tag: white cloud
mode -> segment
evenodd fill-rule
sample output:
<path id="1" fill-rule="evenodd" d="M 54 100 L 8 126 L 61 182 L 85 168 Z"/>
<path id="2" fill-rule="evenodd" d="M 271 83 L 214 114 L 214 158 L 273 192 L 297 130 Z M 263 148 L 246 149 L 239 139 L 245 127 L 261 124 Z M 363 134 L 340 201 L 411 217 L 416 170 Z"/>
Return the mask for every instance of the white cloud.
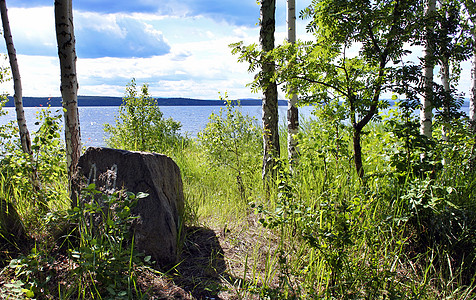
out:
<path id="1" fill-rule="evenodd" d="M 234 29 L 233 30 L 233 34 L 237 37 L 241 39 L 245 39 L 248 38 L 245 28 L 241 27 L 239 27 Z"/>
<path id="2" fill-rule="evenodd" d="M 159 97 L 187 97 L 207 99 L 216 98 L 219 91 L 228 91 L 231 98 L 257 97 L 245 85 L 252 80 L 252 75 L 248 74 L 246 64 L 237 64 L 237 57 L 232 55 L 228 45 L 246 37 L 246 43 L 257 42 L 257 28 L 251 29 L 241 28 L 238 32 L 231 26 L 222 24 L 217 31 L 216 23 L 208 19 L 200 17 L 182 19 L 172 18 L 149 19 L 149 25 L 160 29 L 171 45 L 170 54 L 139 59 L 117 58 L 78 59 L 78 70 L 80 85 L 80 94 L 89 94 L 93 95 L 106 92 L 110 95 L 121 96 L 128 81 L 134 77 L 140 83 L 149 83 L 151 95 Z M 105 88 L 105 84 L 122 87 L 112 94 L 110 90 Z M 190 29 L 189 24 L 200 23 L 200 26 Z"/>
<path id="3" fill-rule="evenodd" d="M 160 30 L 146 23 L 139 18 L 121 13 L 115 14 L 104 14 L 93 12 L 74 11 L 74 18 L 77 52 L 79 57 L 94 58 L 103 56 L 120 57 L 147 57 L 166 54 L 170 50 L 170 46 Z M 49 7 L 23 8 L 10 8 L 9 17 L 16 49 L 18 54 L 30 55 L 57 56 L 53 6 Z"/>
<path id="4" fill-rule="evenodd" d="M 56 43 L 54 17 L 53 7 L 39 7 L 34 9 L 16 8 L 10 8 L 8 11 L 10 25 L 15 46 L 18 54 L 39 55 L 54 55 L 56 52 Z"/>
<path id="5" fill-rule="evenodd" d="M 213 32 L 209 31 L 206 31 L 206 34 L 207 38 L 211 39 L 215 38 L 215 34 L 214 36 Z"/>
<path id="6" fill-rule="evenodd" d="M 103 32 L 107 34 L 111 34 L 115 35 L 120 38 L 126 38 L 127 32 L 127 28 L 121 28 L 117 22 L 117 18 L 121 15 L 111 14 L 101 14 L 93 12 L 76 12 L 74 16 L 75 30 L 82 30 L 89 29 L 98 32 Z"/>
<path id="7" fill-rule="evenodd" d="M 112 57 L 150 57 L 156 55 L 163 55 L 169 52 L 170 46 L 164 38 L 161 31 L 146 23 L 139 19 L 121 14 L 113 15 L 106 15 L 94 13 L 77 13 L 76 22 L 80 25 L 76 27 L 77 50 L 78 56 L 87 58 Z"/>
<path id="8" fill-rule="evenodd" d="M 37 56 L 17 55 L 18 62 L 22 81 L 23 95 L 28 96 L 59 96 L 60 94 L 59 88 L 60 84 L 60 74 L 58 58 L 45 56 Z M 8 81 L 1 84 L 0 85 L 1 92 L 5 91 L 12 95 L 13 93 L 13 81 Z M 9 64 L 3 63 L 4 67 Z"/>

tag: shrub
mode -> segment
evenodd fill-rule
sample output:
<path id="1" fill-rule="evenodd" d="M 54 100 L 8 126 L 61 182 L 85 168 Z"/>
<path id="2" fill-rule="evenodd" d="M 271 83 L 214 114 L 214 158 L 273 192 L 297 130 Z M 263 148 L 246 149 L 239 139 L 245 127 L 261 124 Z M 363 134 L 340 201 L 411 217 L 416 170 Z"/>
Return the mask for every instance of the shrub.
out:
<path id="1" fill-rule="evenodd" d="M 95 291 L 101 295 L 108 295 L 116 299 L 127 298 L 131 299 L 136 278 L 133 268 L 134 264 L 141 263 L 140 254 L 134 250 L 133 238 L 131 234 L 132 222 L 139 217 L 132 216 L 131 211 L 140 199 L 149 196 L 143 193 L 134 194 L 129 192 L 115 192 L 110 195 L 99 192 L 93 183 L 81 191 L 86 201 L 69 211 L 68 218 L 72 223 L 76 224 L 79 231 L 79 246 L 69 249 L 73 260 L 77 266 L 73 271 L 80 287 L 87 290 L 94 295 Z M 146 261 L 151 258 L 147 256 Z"/>
<path id="2" fill-rule="evenodd" d="M 178 134 L 182 124 L 170 118 L 164 119 L 156 99 L 152 98 L 149 93 L 147 84 L 142 85 L 139 92 L 134 78 L 127 86 L 123 102 L 119 108 L 119 112 L 115 119 L 115 125 L 105 124 L 104 131 L 110 135 L 106 140 L 108 146 L 114 148 L 138 151 L 163 152 L 179 144 L 184 139 Z"/>
<path id="3" fill-rule="evenodd" d="M 226 107 L 220 109 L 218 114 L 212 113 L 209 118 L 209 122 L 203 130 L 199 132 L 197 141 L 204 149 L 212 165 L 216 168 L 220 166 L 231 169 L 234 174 L 239 192 L 242 200 L 246 200 L 246 182 L 256 170 L 261 156 L 261 131 L 257 124 L 257 120 L 247 115 L 243 115 L 239 108 L 236 108 L 231 100 L 230 101 L 225 93 L 225 97 L 220 99 L 226 101 Z"/>
<path id="4" fill-rule="evenodd" d="M 66 192 L 66 188 L 61 184 L 66 177 L 65 152 L 60 136 L 61 130 L 60 122 L 62 117 L 58 110 L 54 114 L 49 107 L 48 109 L 43 109 L 38 112 L 36 125 L 41 126 L 32 135 L 32 147 L 33 155 L 31 156 L 23 152 L 20 145 L 18 133 L 18 128 L 12 123 L 8 124 L 1 129 L 2 135 L 1 136 L 2 146 L 0 156 L 0 172 L 6 180 L 4 182 L 5 187 L 10 186 L 13 192 L 12 197 L 19 201 L 16 203 L 20 213 L 25 213 L 33 208 L 32 214 L 34 218 L 40 219 L 35 214 L 38 210 L 45 212 L 52 205 L 58 204 L 62 205 L 68 202 Z M 23 202 L 18 200 L 29 199 L 29 202 Z"/>

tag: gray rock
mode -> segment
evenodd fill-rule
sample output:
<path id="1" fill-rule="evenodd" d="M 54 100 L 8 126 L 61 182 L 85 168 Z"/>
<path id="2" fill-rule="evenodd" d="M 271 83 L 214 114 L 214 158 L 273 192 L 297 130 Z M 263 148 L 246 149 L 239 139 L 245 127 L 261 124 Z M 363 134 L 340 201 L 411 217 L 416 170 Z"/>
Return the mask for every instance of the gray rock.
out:
<path id="1" fill-rule="evenodd" d="M 108 190 L 123 189 L 133 193 L 143 192 L 149 194 L 147 198 L 139 199 L 137 206 L 133 209 L 132 213 L 139 216 L 138 221 L 134 223 L 133 228 L 135 238 L 134 242 L 137 249 L 144 252 L 163 266 L 168 266 L 176 262 L 177 256 L 177 239 L 180 222 L 184 206 L 183 187 L 179 168 L 173 160 L 165 155 L 154 153 L 136 152 L 106 148 L 100 148 L 90 147 L 81 157 L 78 164 L 80 174 L 92 181 L 94 180 L 98 189 L 104 191 Z"/>

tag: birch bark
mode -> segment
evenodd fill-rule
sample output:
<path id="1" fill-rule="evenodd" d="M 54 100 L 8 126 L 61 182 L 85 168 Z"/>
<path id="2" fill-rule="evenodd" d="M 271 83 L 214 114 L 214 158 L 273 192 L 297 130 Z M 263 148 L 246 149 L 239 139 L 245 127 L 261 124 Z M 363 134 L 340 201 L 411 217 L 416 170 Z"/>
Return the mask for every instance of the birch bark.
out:
<path id="1" fill-rule="evenodd" d="M 450 83 L 450 68 L 448 59 L 444 59 L 441 64 L 441 70 L 440 68 L 441 75 L 441 79 L 444 90 L 447 94 L 446 93 L 444 104 L 442 110 L 443 108 L 444 123 L 449 122 L 450 104 L 451 99 L 448 99 L 450 92 L 451 94 Z M 445 124 L 443 124 L 442 131 L 442 140 L 446 142 L 447 142 L 449 138 L 448 135 L 448 126 Z"/>
<path id="2" fill-rule="evenodd" d="M 76 206 L 78 197 L 76 186 L 73 181 L 74 176 L 77 170 L 77 165 L 81 152 L 81 144 L 79 118 L 77 103 L 77 98 L 78 84 L 76 70 L 76 62 L 77 58 L 75 50 L 75 40 L 73 24 L 72 0 L 55 0 L 55 24 L 59 58 L 61 73 L 61 84 L 60 88 L 62 96 L 62 102 L 64 110 L 65 132 L 65 138 L 67 162 L 70 193 L 73 206 Z"/>
<path id="3" fill-rule="evenodd" d="M 424 97 L 422 98 L 420 114 L 420 133 L 426 137 L 431 138 L 432 134 L 432 119 L 433 115 L 432 110 L 433 84 L 434 58 L 433 60 L 433 42 L 432 33 L 433 29 L 431 25 L 426 25 L 426 43 L 424 51 Z M 436 10 L 436 0 L 427 0 L 427 5 L 425 15 L 430 18 Z"/>
<path id="4" fill-rule="evenodd" d="M 449 112 L 450 114 L 450 100 L 451 102 L 450 95 L 451 91 L 450 86 L 450 71 L 449 60 L 445 58 L 441 63 L 441 69 L 440 69 L 443 88 L 446 93 L 443 105 L 443 115 L 442 138 L 443 142 L 447 143 L 449 140 L 448 124 L 450 121 Z M 447 149 L 443 149 L 443 155 L 442 164 L 446 166 L 449 162 L 447 153 Z"/>
<path id="5" fill-rule="evenodd" d="M 295 137 L 298 133 L 299 127 L 299 119 L 297 104 L 297 95 L 291 90 L 291 95 L 288 101 L 287 119 L 288 131 L 288 160 L 292 170 L 295 162 L 297 158 L 298 150 L 298 143 Z M 296 21 L 295 4 L 295 0 L 287 0 L 288 9 L 287 10 L 288 43 L 295 44 L 296 40 Z"/>
<path id="6" fill-rule="evenodd" d="M 20 137 L 21 145 L 23 152 L 32 155 L 31 143 L 30 135 L 28 130 L 24 113 L 22 98 L 22 89 L 20 73 L 17 60 L 15 47 L 14 46 L 13 39 L 10 27 L 9 22 L 7 11 L 6 0 L 0 0 L 0 9 L 4 33 L 3 33 L 5 40 L 7 48 L 10 66 L 11 68 L 14 86 L 14 101 Z"/>
<path id="7" fill-rule="evenodd" d="M 474 29 L 473 30 L 473 42 L 475 43 L 473 46 L 473 58 L 471 74 L 471 82 L 470 103 L 469 116 L 470 124 L 472 132 L 476 134 L 476 28 Z"/>
<path id="8" fill-rule="evenodd" d="M 280 154 L 278 127 L 278 99 L 277 86 L 275 80 L 273 79 L 275 71 L 275 65 L 273 60 L 266 56 L 267 52 L 274 50 L 275 16 L 276 0 L 262 0 L 260 12 L 261 14 L 260 27 L 260 42 L 263 53 L 263 62 L 262 71 L 264 75 L 262 85 L 264 89 L 264 95 L 262 101 L 262 117 L 264 133 L 263 136 L 264 151 L 263 160 L 263 171 L 262 175 L 265 182 L 269 179 L 274 178 L 276 174 L 274 167 L 276 164 L 276 158 L 279 158 Z"/>

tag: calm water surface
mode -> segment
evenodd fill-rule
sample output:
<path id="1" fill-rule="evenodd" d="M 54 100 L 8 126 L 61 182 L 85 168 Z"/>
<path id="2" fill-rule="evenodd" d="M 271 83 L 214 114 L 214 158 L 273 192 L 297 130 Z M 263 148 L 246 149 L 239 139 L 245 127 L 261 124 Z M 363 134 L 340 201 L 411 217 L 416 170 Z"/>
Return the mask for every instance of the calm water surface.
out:
<path id="1" fill-rule="evenodd" d="M 80 121 L 82 142 L 86 147 L 91 146 L 105 146 L 104 138 L 105 134 L 103 130 L 105 123 L 114 125 L 115 121 L 115 117 L 118 113 L 118 107 L 110 107 L 79 107 Z M 160 108 L 165 118 L 171 117 L 182 124 L 181 133 L 187 134 L 191 137 L 196 137 L 198 132 L 205 128 L 209 117 L 212 112 L 218 113 L 223 106 L 162 106 Z M 25 107 L 25 115 L 30 132 L 34 132 L 39 127 L 35 125 L 37 112 L 43 108 L 39 107 Z M 245 106 L 240 108 L 244 114 L 256 118 L 259 124 L 261 123 L 261 106 Z M 8 115 L 0 117 L 0 125 L 16 119 L 14 108 L 4 108 L 8 113 Z M 312 107 L 301 107 L 299 110 L 301 117 L 307 118 L 311 117 Z M 281 124 L 285 124 L 287 106 L 280 106 L 279 109 L 280 120 Z M 51 111 L 56 114 L 62 113 L 61 108 L 52 106 Z M 467 114 L 470 108 L 465 106 L 462 108 Z"/>
<path id="2" fill-rule="evenodd" d="M 113 125 L 115 122 L 115 117 L 118 113 L 118 107 L 79 107 L 81 134 L 82 141 L 85 146 L 105 146 L 104 138 L 105 136 L 103 129 L 106 123 Z M 164 106 L 160 108 L 165 118 L 171 117 L 182 124 L 181 133 L 186 134 L 192 137 L 196 137 L 198 132 L 205 128 L 209 117 L 212 112 L 218 113 L 223 106 Z M 37 112 L 43 108 L 39 107 L 25 107 L 25 116 L 29 130 L 32 132 L 39 128 L 35 125 Z M 242 112 L 256 118 L 259 123 L 261 122 L 261 106 L 246 106 L 240 108 Z M 0 125 L 16 119 L 14 108 L 3 108 L 8 111 L 8 115 L 0 117 Z M 287 106 L 279 106 L 280 121 L 284 124 L 285 121 Z M 299 113 L 308 118 L 311 115 L 312 107 L 302 107 Z M 53 113 L 62 113 L 61 108 L 57 107 L 50 108 Z"/>

